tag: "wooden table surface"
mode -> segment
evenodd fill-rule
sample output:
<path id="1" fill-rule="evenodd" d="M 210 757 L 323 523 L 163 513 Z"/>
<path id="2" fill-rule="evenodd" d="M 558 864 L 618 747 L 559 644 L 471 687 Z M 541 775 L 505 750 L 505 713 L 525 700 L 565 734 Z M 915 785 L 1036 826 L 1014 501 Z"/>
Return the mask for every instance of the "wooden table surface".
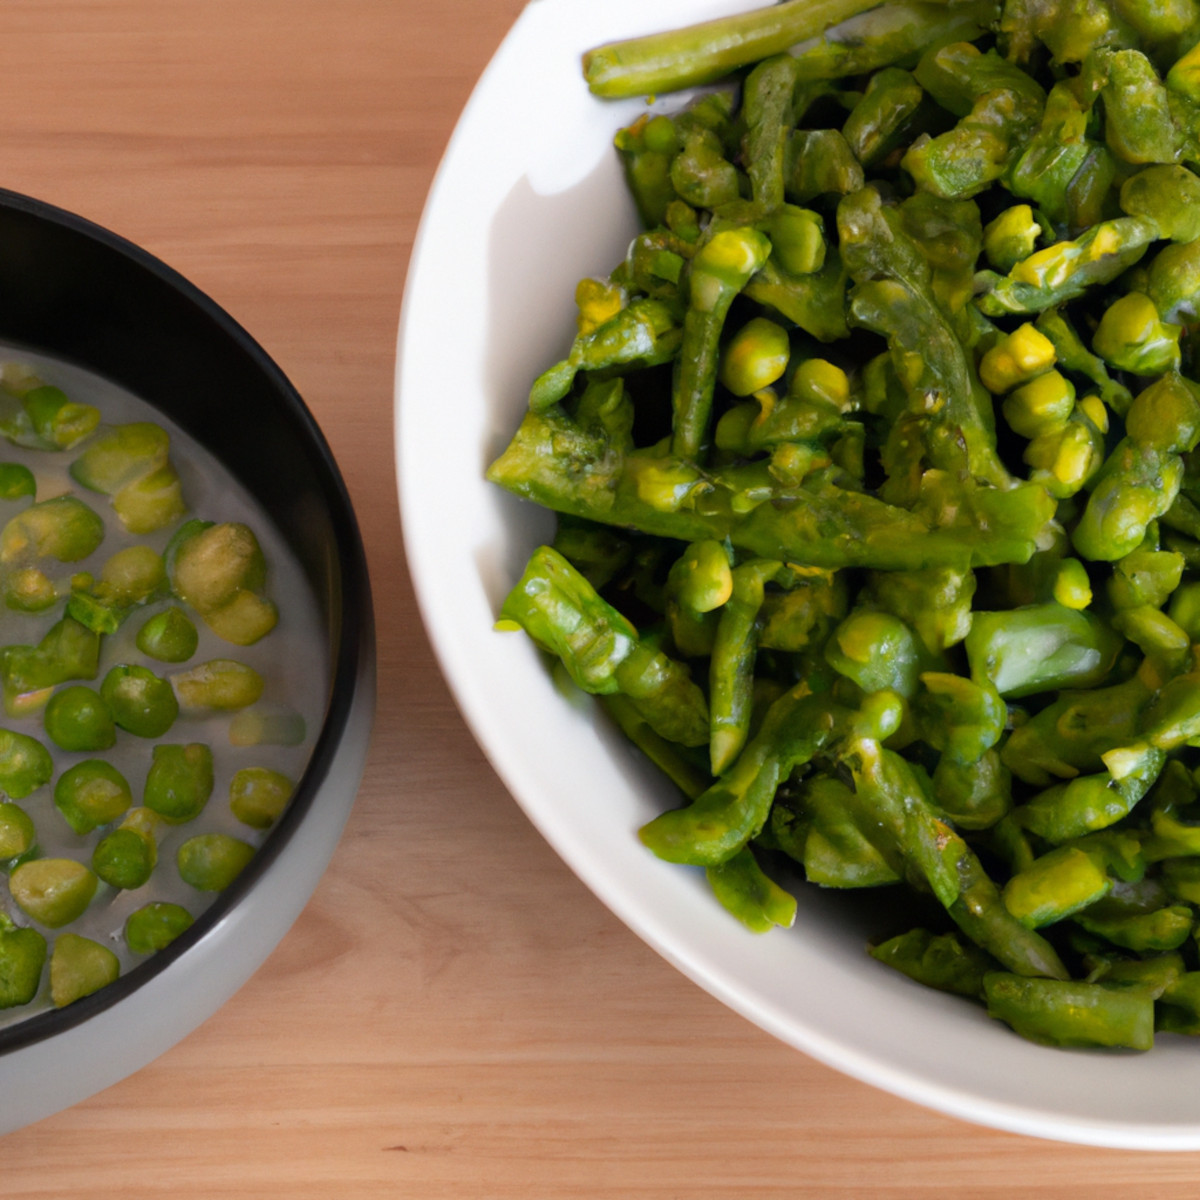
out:
<path id="1" fill-rule="evenodd" d="M 846 1079 L 770 1038 L 687 981 L 609 914 L 542 841 L 488 767 L 442 681 L 414 607 L 399 532 L 391 436 L 394 341 L 407 261 L 427 188 L 461 105 L 521 6 L 520 0 L 6 0 L 0 11 L 0 184 L 74 210 L 144 245 L 202 287 L 256 335 L 306 397 L 347 471 L 371 560 L 379 626 L 380 709 L 366 778 L 342 843 L 307 909 L 265 966 L 218 1014 L 146 1069 L 76 1107 L 0 1140 L 0 1188 L 6 1197 L 368 1199 L 372 1198 L 855 1197 L 1195 1197 L 1200 1191 L 1200 1154 L 1143 1154 L 1065 1146 L 974 1128 Z"/>

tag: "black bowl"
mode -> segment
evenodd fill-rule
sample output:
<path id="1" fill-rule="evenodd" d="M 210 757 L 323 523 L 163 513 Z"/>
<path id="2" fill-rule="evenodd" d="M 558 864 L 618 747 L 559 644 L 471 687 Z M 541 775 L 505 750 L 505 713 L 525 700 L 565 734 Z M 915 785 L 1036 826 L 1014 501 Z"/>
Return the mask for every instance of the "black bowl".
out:
<path id="1" fill-rule="evenodd" d="M 299 913 L 329 859 L 360 782 L 374 708 L 374 622 L 363 543 L 346 488 L 326 441 L 303 401 L 275 363 L 238 323 L 198 289 L 146 251 L 91 222 L 33 199 L 0 189 L 0 340 L 62 359 L 107 378 L 155 406 L 220 460 L 265 509 L 303 568 L 319 608 L 330 667 L 324 722 L 293 800 L 247 869 L 177 940 L 99 991 L 62 1009 L 38 1014 L 0 1030 L 0 1061 L 8 1081 L 0 1111 L 1 1133 L 75 1102 L 144 1064 L 202 1021 L 257 968 Z M 43 1072 L 66 1055 L 73 1066 L 60 1081 L 47 1080 Z M 34 1097 L 17 1102 L 14 1083 L 28 1072 Z"/>

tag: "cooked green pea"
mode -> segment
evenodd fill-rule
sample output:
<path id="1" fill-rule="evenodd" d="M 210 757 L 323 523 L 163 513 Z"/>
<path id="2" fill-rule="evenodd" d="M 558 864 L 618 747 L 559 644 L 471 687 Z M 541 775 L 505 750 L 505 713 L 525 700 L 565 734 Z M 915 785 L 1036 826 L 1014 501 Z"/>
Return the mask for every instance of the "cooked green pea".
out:
<path id="1" fill-rule="evenodd" d="M 246 707 L 254 703 L 261 697 L 265 684 L 260 674 L 249 666 L 232 660 L 218 659 L 200 664 L 188 671 L 173 676 L 172 681 L 180 703 L 185 708 L 192 710 L 209 710 L 226 711 Z"/>
<path id="2" fill-rule="evenodd" d="M 73 830 L 79 834 L 85 834 L 122 816 L 132 804 L 132 793 L 127 780 L 115 767 L 100 759 L 87 759 L 69 768 L 61 774 L 54 788 L 54 803 Z"/>
<path id="3" fill-rule="evenodd" d="M 177 863 L 180 875 L 185 882 L 201 891 L 222 891 L 233 882 L 254 856 L 255 848 L 245 842 L 226 834 L 209 833 L 195 836 L 182 843 L 177 853 Z"/>
<path id="4" fill-rule="evenodd" d="M 94 752 L 112 747 L 116 741 L 116 728 L 111 713 L 100 694 L 86 685 L 72 685 L 57 691 L 50 699 L 43 714 L 44 726 L 47 736 L 62 750 L 76 752 Z"/>
<path id="5" fill-rule="evenodd" d="M 0 1009 L 15 1007 L 29 1003 L 37 993 L 47 952 L 46 940 L 39 932 L 31 928 L 19 928 L 6 914 L 0 912 Z"/>
<path id="6" fill-rule="evenodd" d="M 75 562 L 87 557 L 99 546 L 104 536 L 104 521 L 83 502 L 70 495 L 63 495 L 36 503 L 9 520 L 0 532 L 0 562 L 13 565 L 38 557 L 52 557 L 61 562 Z"/>
<path id="7" fill-rule="evenodd" d="M 9 888 L 14 901 L 29 917 L 51 928 L 59 928 L 77 919 L 87 908 L 95 894 L 98 882 L 94 873 L 84 864 L 65 858 L 42 858 L 28 861 L 15 868 L 9 878 Z"/>
<path id="8" fill-rule="evenodd" d="M 144 793 L 144 805 L 171 823 L 181 823 L 192 819 L 202 811 L 211 794 L 213 786 L 213 757 L 209 747 L 200 743 L 186 744 L 162 744 L 154 747 L 152 761 L 147 777 Z"/>
<path id="9" fill-rule="evenodd" d="M 51 997 L 55 1006 L 60 1008 L 97 991 L 116 980 L 120 975 L 119 959 L 110 949 L 88 938 L 72 933 L 63 933 L 56 938 L 50 961 Z"/>
<path id="10" fill-rule="evenodd" d="M 163 557 L 149 546 L 136 545 L 123 548 L 115 553 L 105 562 L 96 585 L 96 592 L 106 599 L 123 604 L 142 603 L 167 584 L 166 569 Z"/>
<path id="11" fill-rule="evenodd" d="M 198 633 L 194 624 L 181 608 L 171 607 L 149 618 L 142 626 L 137 635 L 137 647 L 147 656 L 163 662 L 174 663 L 184 662 L 195 654 L 198 644 Z"/>
<path id="12" fill-rule="evenodd" d="M 125 941 L 131 951 L 138 954 L 150 954 L 163 949 L 189 928 L 193 922 L 192 916 L 182 906 L 167 902 L 152 902 L 135 911 L 127 920 L 124 929 Z"/>
<path id="13" fill-rule="evenodd" d="M 34 431 L 43 442 L 55 449 L 69 449 L 90 435 L 98 426 L 101 414 L 96 407 L 71 401 L 61 389 L 50 385 L 40 385 L 25 393 L 22 403 Z"/>
<path id="14" fill-rule="evenodd" d="M 49 751 L 35 738 L 17 731 L 0 728 L 0 788 L 10 799 L 21 799 L 50 781 L 53 773 L 53 763 Z"/>
<path id="15" fill-rule="evenodd" d="M 58 598 L 58 591 L 54 581 L 39 568 L 33 566 L 18 569 L 10 573 L 4 581 L 4 601 L 6 606 L 14 611 L 31 613 L 44 611 L 55 604 Z"/>
<path id="16" fill-rule="evenodd" d="M 119 828 L 106 835 L 96 846 L 91 859 L 92 869 L 101 880 L 114 888 L 132 890 L 142 886 L 149 880 L 155 864 L 156 852 L 153 844 L 131 829 Z"/>
<path id="17" fill-rule="evenodd" d="M 11 860 L 27 853 L 36 844 L 36 829 L 33 821 L 26 812 L 14 803 L 0 803 L 0 860 Z"/>
<path id="18" fill-rule="evenodd" d="M 178 715 L 179 705 L 170 683 L 156 675 L 147 668 L 137 665 L 121 664 L 110 669 L 101 684 L 101 695 L 107 704 L 117 725 L 129 732 L 141 737 L 156 738 L 166 734 Z"/>
<path id="19" fill-rule="evenodd" d="M 25 465 L 14 462 L 0 463 L 0 500 L 13 500 L 36 494 L 36 480 L 31 470 Z"/>
<path id="20" fill-rule="evenodd" d="M 256 829 L 268 829 L 281 815 L 292 795 L 295 785 L 288 777 L 277 771 L 263 767 L 246 767 L 236 772 L 230 785 L 230 809 L 238 820 Z"/>

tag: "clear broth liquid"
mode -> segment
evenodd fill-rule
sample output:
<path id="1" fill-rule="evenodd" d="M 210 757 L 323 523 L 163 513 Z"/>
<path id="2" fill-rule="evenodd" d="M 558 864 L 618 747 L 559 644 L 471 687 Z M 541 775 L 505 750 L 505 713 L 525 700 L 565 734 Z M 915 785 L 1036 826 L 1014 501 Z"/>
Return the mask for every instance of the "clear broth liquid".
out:
<path id="1" fill-rule="evenodd" d="M 200 833 L 227 833 L 258 848 L 270 832 L 253 829 L 234 818 L 229 802 L 231 779 L 243 767 L 267 767 L 299 782 L 325 715 L 329 683 L 324 634 L 310 585 L 277 529 L 244 487 L 212 455 L 152 406 L 110 381 L 72 364 L 0 344 L 0 362 L 19 364 L 78 403 L 93 404 L 102 414 L 98 432 L 65 452 L 27 449 L 0 438 L 0 462 L 20 462 L 29 467 L 37 479 L 37 502 L 70 492 L 103 518 L 107 535 L 91 557 L 75 563 L 43 562 L 45 573 L 64 583 L 77 572 L 97 573 L 110 556 L 127 545 L 147 545 L 161 553 L 182 521 L 242 522 L 254 530 L 268 565 L 266 592 L 280 612 L 276 627 L 253 646 L 234 646 L 214 635 L 199 616 L 173 597 L 134 608 L 116 633 L 102 637 L 97 678 L 79 681 L 97 689 L 109 667 L 119 663 L 140 664 L 166 678 L 212 659 L 229 658 L 253 667 L 265 680 L 264 694 L 254 709 L 291 712 L 303 719 L 304 737 L 298 744 L 241 746 L 230 744 L 230 714 L 196 715 L 183 710 L 164 736 L 151 741 L 118 729 L 116 746 L 98 753 L 68 753 L 55 746 L 45 734 L 42 709 L 14 719 L 0 709 L 0 726 L 34 736 L 52 752 L 56 772 L 50 782 L 18 802 L 37 826 L 39 856 L 68 858 L 90 865 L 93 848 L 121 820 L 85 835 L 76 835 L 53 804 L 54 783 L 63 770 L 86 758 L 104 758 L 130 782 L 135 807 L 142 803 L 142 792 L 155 744 L 204 742 L 212 749 L 215 785 L 204 811 L 190 822 L 159 827 L 157 864 L 147 884 L 135 890 L 117 890 L 102 882 L 84 915 L 60 930 L 45 928 L 25 914 L 12 899 L 5 876 L 0 881 L 0 906 L 18 925 L 38 928 L 52 951 L 55 934 L 73 931 L 108 947 L 118 956 L 122 975 L 147 957 L 130 952 L 122 934 L 127 917 L 150 901 L 180 904 L 196 919 L 218 895 L 199 891 L 182 881 L 175 862 L 179 844 Z M 68 467 L 106 427 L 147 420 L 166 428 L 171 440 L 171 460 L 181 480 L 187 514 L 152 534 L 131 535 L 121 525 L 107 496 L 88 491 L 71 480 Z M 166 664 L 147 657 L 136 647 L 136 634 L 149 617 L 174 605 L 187 611 L 199 633 L 198 651 L 183 664 Z M 0 645 L 36 644 L 64 611 L 65 597 L 38 615 L 12 611 L 0 602 Z M 37 997 L 28 1005 L 0 1010 L 0 1028 L 49 1009 L 49 954 Z M 30 501 L 0 501 L 0 527 Z"/>

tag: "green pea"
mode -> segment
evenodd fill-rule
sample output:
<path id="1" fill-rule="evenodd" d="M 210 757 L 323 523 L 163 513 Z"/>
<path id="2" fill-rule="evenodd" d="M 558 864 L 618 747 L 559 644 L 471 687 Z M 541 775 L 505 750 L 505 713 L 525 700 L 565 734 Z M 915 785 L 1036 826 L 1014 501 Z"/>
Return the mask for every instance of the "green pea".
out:
<path id="1" fill-rule="evenodd" d="M 37 993 L 47 952 L 46 940 L 39 932 L 31 928 L 18 927 L 6 914 L 0 913 L 0 1008 L 10 1008 L 30 1003 Z"/>
<path id="2" fill-rule="evenodd" d="M 29 735 L 12 730 L 0 728 L 0 787 L 10 799 L 21 799 L 50 781 L 53 774 L 53 762 L 49 752 L 41 742 Z"/>
<path id="3" fill-rule="evenodd" d="M 33 497 L 36 493 L 36 480 L 31 470 L 23 464 L 12 462 L 0 463 L 0 500 L 13 500 L 28 496 Z"/>
<path id="4" fill-rule="evenodd" d="M 14 571 L 7 576 L 4 583 L 4 601 L 6 606 L 14 611 L 32 613 L 41 612 L 54 605 L 58 598 L 58 591 L 53 581 L 38 567 L 25 567 Z"/>
<path id="5" fill-rule="evenodd" d="M 144 805 L 171 823 L 181 823 L 194 818 L 203 810 L 211 794 L 213 786 L 213 757 L 209 747 L 200 743 L 186 744 L 161 744 L 154 747 L 144 791 Z"/>
<path id="6" fill-rule="evenodd" d="M 101 693 L 119 727 L 140 737 L 155 738 L 164 735 L 178 716 L 179 705 L 170 683 L 143 666 L 122 664 L 110 669 L 101 684 Z"/>
<path id="7" fill-rule="evenodd" d="M 191 710 L 205 710 L 228 711 L 249 706 L 260 698 L 265 686 L 262 677 L 253 668 L 232 660 L 218 659 L 200 664 L 188 671 L 173 676 L 172 681 L 181 706 Z"/>
<path id="8" fill-rule="evenodd" d="M 9 878 L 9 888 L 14 901 L 31 918 L 48 927 L 57 928 L 68 924 L 82 915 L 94 897 L 98 883 L 97 877 L 86 865 L 71 859 L 59 858 L 40 858 L 26 862 L 14 869 Z"/>
<path id="9" fill-rule="evenodd" d="M 125 941 L 131 951 L 138 954 L 150 954 L 163 949 L 191 926 L 193 919 L 186 909 L 177 904 L 165 902 L 152 902 L 135 911 L 127 919 L 124 929 Z"/>
<path id="10" fill-rule="evenodd" d="M 60 1008 L 97 991 L 116 980 L 120 973 L 119 959 L 110 949 L 88 938 L 72 933 L 64 933 L 57 936 L 50 960 L 51 997 L 55 1006 Z"/>
<path id="11" fill-rule="evenodd" d="M 74 402 L 59 388 L 49 385 L 41 385 L 30 390 L 22 397 L 22 404 L 38 437 L 54 449 L 67 449 L 77 444 L 94 432 L 100 421 L 100 411 L 92 405 Z"/>
<path id="12" fill-rule="evenodd" d="M 101 839 L 93 852 L 91 863 L 92 869 L 101 880 L 114 888 L 132 890 L 142 886 L 150 879 L 156 860 L 156 847 L 132 829 L 118 828 Z"/>
<path id="13" fill-rule="evenodd" d="M 102 567 L 96 589 L 98 594 L 109 600 L 126 605 L 142 603 L 166 585 L 167 580 L 165 564 L 161 555 L 149 546 L 136 545 L 121 549 L 111 556 Z"/>
<path id="14" fill-rule="evenodd" d="M 125 777 L 114 767 L 100 759 L 87 759 L 69 768 L 61 774 L 54 788 L 54 803 L 73 830 L 79 834 L 85 834 L 98 827 L 109 823 L 124 814 L 132 803 L 131 789 Z"/>
<path id="15" fill-rule="evenodd" d="M 33 821 L 25 811 L 14 803 L 0 803 L 0 860 L 10 860 L 28 853 L 36 843 L 36 829 Z"/>
<path id="16" fill-rule="evenodd" d="M 92 752 L 110 748 L 116 743 L 116 727 L 111 714 L 101 695 L 93 689 L 84 685 L 72 685 L 58 691 L 50 699 L 43 714 L 44 727 L 47 735 L 60 749 L 73 752 Z"/>
<path id="17" fill-rule="evenodd" d="M 139 630 L 136 641 L 138 649 L 148 656 L 162 662 L 175 663 L 184 662 L 195 654 L 198 644 L 198 633 L 194 624 L 181 608 L 171 607 L 149 618 Z"/>
<path id="18" fill-rule="evenodd" d="M 104 536 L 104 524 L 102 518 L 81 501 L 70 495 L 63 495 L 35 503 L 8 521 L 0 532 L 0 562 L 14 565 L 33 557 L 52 557 L 61 562 L 75 562 L 87 557 L 99 546 Z"/>
<path id="19" fill-rule="evenodd" d="M 254 856 L 255 848 L 245 842 L 226 834 L 210 833 L 195 836 L 182 843 L 177 853 L 177 863 L 181 879 L 201 891 L 222 891 L 233 882 Z"/>
<path id="20" fill-rule="evenodd" d="M 237 771 L 232 779 L 230 789 L 230 809 L 238 820 L 256 829 L 268 829 L 282 814 L 293 793 L 295 785 L 288 777 L 277 771 L 262 767 L 247 767 Z"/>

